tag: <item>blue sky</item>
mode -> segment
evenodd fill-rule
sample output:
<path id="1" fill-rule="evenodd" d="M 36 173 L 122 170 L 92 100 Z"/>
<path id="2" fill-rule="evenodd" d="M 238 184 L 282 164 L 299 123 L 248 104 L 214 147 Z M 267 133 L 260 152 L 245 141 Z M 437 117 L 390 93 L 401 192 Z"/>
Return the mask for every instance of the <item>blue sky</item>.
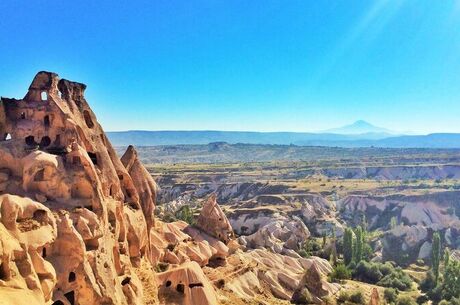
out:
<path id="1" fill-rule="evenodd" d="M 460 0 L 421 0 L 263 1 L 107 1 L 1 0 L 0 5 L 0 96 L 22 97 L 36 72 L 41 70 L 56 71 L 61 77 L 88 84 L 87 99 L 105 130 L 145 129 L 150 130 L 203 130 L 316 131 L 347 124 L 360 119 L 395 130 L 421 132 L 460 132 Z"/>

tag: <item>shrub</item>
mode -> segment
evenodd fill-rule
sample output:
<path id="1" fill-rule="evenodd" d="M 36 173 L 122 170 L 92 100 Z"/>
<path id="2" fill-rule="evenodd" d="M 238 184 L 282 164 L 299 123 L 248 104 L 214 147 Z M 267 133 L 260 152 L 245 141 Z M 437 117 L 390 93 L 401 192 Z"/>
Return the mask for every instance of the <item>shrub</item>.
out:
<path id="1" fill-rule="evenodd" d="M 420 295 L 417 299 L 417 301 L 416 299 L 417 304 L 421 304 L 419 305 L 427 303 L 429 300 L 428 296 L 426 295 Z"/>
<path id="2" fill-rule="evenodd" d="M 375 284 L 376 283 L 383 277 L 383 275 L 379 268 L 381 264 L 375 263 L 369 263 L 365 261 L 360 261 L 356 267 L 354 273 L 355 278 L 356 278 L 364 282 Z"/>
<path id="3" fill-rule="evenodd" d="M 428 292 L 428 291 L 433 289 L 436 285 L 435 277 L 434 276 L 433 272 L 430 270 L 427 274 L 425 278 L 425 279 L 422 280 L 419 287 L 422 292 Z"/>
<path id="4" fill-rule="evenodd" d="M 411 298 L 407 296 L 402 296 L 398 298 L 396 305 L 417 305 L 417 303 Z"/>
<path id="5" fill-rule="evenodd" d="M 454 261 L 452 260 L 445 269 L 444 274 L 444 281 L 442 285 L 442 297 L 445 299 L 450 300 L 454 298 L 460 298 L 460 262 Z"/>
<path id="6" fill-rule="evenodd" d="M 441 301 L 442 290 L 442 286 L 440 285 L 438 285 L 436 286 L 427 292 L 427 295 L 432 302 L 436 304 L 437 303 Z"/>
<path id="7" fill-rule="evenodd" d="M 392 288 L 385 288 L 384 293 L 384 299 L 389 303 L 394 303 L 397 301 L 399 292 L 396 289 Z"/>
<path id="8" fill-rule="evenodd" d="M 330 276 L 332 282 L 333 281 L 339 281 L 349 279 L 351 278 L 351 272 L 346 266 L 342 264 L 338 264 L 333 270 L 333 271 Z"/>
<path id="9" fill-rule="evenodd" d="M 350 296 L 349 301 L 356 304 L 365 304 L 365 301 L 363 293 L 360 291 L 359 291 L 352 293 Z"/>
<path id="10" fill-rule="evenodd" d="M 307 288 L 304 288 L 298 296 L 296 300 L 295 300 L 297 304 L 311 304 L 313 300 L 311 294 Z"/>
<path id="11" fill-rule="evenodd" d="M 302 257 L 306 258 L 310 257 L 309 253 L 307 251 L 303 249 L 302 249 L 298 251 L 298 254 Z"/>
<path id="12" fill-rule="evenodd" d="M 175 213 L 175 217 L 179 220 L 185 221 L 187 223 L 193 225 L 195 222 L 193 212 L 189 205 L 184 205 Z"/>
<path id="13" fill-rule="evenodd" d="M 382 278 L 377 284 L 385 287 L 389 287 L 396 288 L 399 290 L 405 291 L 410 289 L 412 285 L 413 282 L 411 278 L 406 274 L 404 272 L 401 268 L 397 267 L 394 271 L 387 275 Z"/>
<path id="14" fill-rule="evenodd" d="M 350 294 L 346 291 L 342 290 L 337 298 L 337 301 L 340 303 L 344 303 L 350 300 Z"/>

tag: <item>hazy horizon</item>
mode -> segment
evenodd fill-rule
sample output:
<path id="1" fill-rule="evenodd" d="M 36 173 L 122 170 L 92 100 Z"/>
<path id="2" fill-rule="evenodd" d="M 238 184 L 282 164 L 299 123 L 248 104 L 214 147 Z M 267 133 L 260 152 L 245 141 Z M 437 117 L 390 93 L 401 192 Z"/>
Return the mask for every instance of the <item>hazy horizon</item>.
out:
<path id="1" fill-rule="evenodd" d="M 338 1 L 334 3 L 293 1 L 289 5 L 279 1 L 227 2 L 198 1 L 191 3 L 138 1 L 137 5 L 107 1 L 82 1 L 69 8 L 60 1 L 1 1 L 0 6 L 0 42 L 2 46 L 0 66 L 0 96 L 22 98 L 36 72 L 43 70 L 56 72 L 62 77 L 87 84 L 86 97 L 105 130 L 192 130 L 317 132 L 350 124 L 357 120 L 366 120 L 374 125 L 401 132 L 417 134 L 460 132 L 460 75 L 460 0 L 421 2 L 413 0 L 397 1 L 369 1 L 359 0 L 350 5 L 348 1 Z"/>

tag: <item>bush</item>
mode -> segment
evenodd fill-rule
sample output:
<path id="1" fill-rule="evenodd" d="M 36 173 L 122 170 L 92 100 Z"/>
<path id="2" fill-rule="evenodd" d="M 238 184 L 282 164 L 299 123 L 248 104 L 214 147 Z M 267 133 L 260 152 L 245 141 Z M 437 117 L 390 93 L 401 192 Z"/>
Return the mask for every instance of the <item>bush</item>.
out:
<path id="1" fill-rule="evenodd" d="M 181 220 L 189 224 L 193 225 L 195 222 L 193 212 L 189 205 L 184 205 L 175 213 L 175 217 L 179 220 Z"/>
<path id="2" fill-rule="evenodd" d="M 427 303 L 429 300 L 428 296 L 426 295 L 420 295 L 417 299 L 417 301 L 416 299 L 417 304 L 421 304 L 419 305 Z"/>
<path id="3" fill-rule="evenodd" d="M 399 292 L 396 289 L 392 288 L 385 288 L 384 293 L 384 298 L 387 302 L 388 303 L 394 303 L 397 301 Z"/>
<path id="4" fill-rule="evenodd" d="M 338 297 L 337 296 L 337 301 L 340 303 L 344 303 L 350 300 L 350 295 L 347 291 L 341 290 L 341 291 Z"/>
<path id="5" fill-rule="evenodd" d="M 365 282 L 373 284 L 377 283 L 383 277 L 383 273 L 380 270 L 380 266 L 383 264 L 375 263 L 369 263 L 365 261 L 360 261 L 356 267 L 354 273 L 354 277 L 359 280 Z"/>
<path id="6" fill-rule="evenodd" d="M 434 275 L 432 271 L 430 270 L 420 284 L 419 287 L 422 292 L 427 292 L 433 289 L 436 285 L 436 283 Z"/>
<path id="7" fill-rule="evenodd" d="M 378 283 L 380 286 L 396 288 L 403 291 L 410 290 L 413 282 L 411 278 L 406 274 L 404 272 L 400 267 L 394 269 L 394 271 L 387 275 L 382 278 Z"/>
<path id="8" fill-rule="evenodd" d="M 349 301 L 356 304 L 365 304 L 365 301 L 363 293 L 361 291 L 357 291 L 350 295 Z"/>
<path id="9" fill-rule="evenodd" d="M 330 276 L 332 282 L 339 282 L 343 280 L 350 279 L 351 277 L 351 272 L 346 266 L 342 264 L 338 264 L 333 270 Z"/>
<path id="10" fill-rule="evenodd" d="M 441 301 L 442 290 L 442 286 L 441 285 L 437 285 L 426 293 L 430 300 L 434 302 L 432 303 L 436 303 L 435 304 Z"/>
<path id="11" fill-rule="evenodd" d="M 298 296 L 295 301 L 298 304 L 311 304 L 313 300 L 311 294 L 307 288 L 304 288 Z"/>
<path id="12" fill-rule="evenodd" d="M 411 298 L 407 296 L 402 296 L 398 298 L 396 305 L 417 305 L 417 303 Z"/>
<path id="13" fill-rule="evenodd" d="M 306 250 L 302 249 L 298 251 L 298 253 L 301 257 L 306 258 L 310 257 L 309 253 L 306 251 Z"/>

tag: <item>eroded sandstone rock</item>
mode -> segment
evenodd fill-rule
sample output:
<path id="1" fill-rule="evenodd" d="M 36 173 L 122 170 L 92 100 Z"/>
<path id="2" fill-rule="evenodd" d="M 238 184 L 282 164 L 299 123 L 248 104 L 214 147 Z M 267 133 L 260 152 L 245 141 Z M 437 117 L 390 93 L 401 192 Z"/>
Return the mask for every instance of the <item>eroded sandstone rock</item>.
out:
<path id="1" fill-rule="evenodd" d="M 140 258 L 149 254 L 149 243 L 148 224 L 154 223 L 152 216 L 155 200 L 155 185 L 134 156 L 132 148 L 128 149 L 126 167 L 120 161 L 84 97 L 85 85 L 61 79 L 55 73 L 39 72 L 35 77 L 25 97 L 21 100 L 2 98 L 0 104 L 0 258 L 0 303 L 15 304 L 27 303 L 50 304 L 141 304 L 142 286 L 133 271 L 133 266 Z M 142 198 L 137 189 L 143 193 Z"/>
<path id="2" fill-rule="evenodd" d="M 205 232 L 214 237 L 226 243 L 230 241 L 233 236 L 233 230 L 231 225 L 226 216 L 220 207 L 217 203 L 215 194 L 211 194 L 208 199 L 204 205 L 198 218 L 196 226 Z"/>

